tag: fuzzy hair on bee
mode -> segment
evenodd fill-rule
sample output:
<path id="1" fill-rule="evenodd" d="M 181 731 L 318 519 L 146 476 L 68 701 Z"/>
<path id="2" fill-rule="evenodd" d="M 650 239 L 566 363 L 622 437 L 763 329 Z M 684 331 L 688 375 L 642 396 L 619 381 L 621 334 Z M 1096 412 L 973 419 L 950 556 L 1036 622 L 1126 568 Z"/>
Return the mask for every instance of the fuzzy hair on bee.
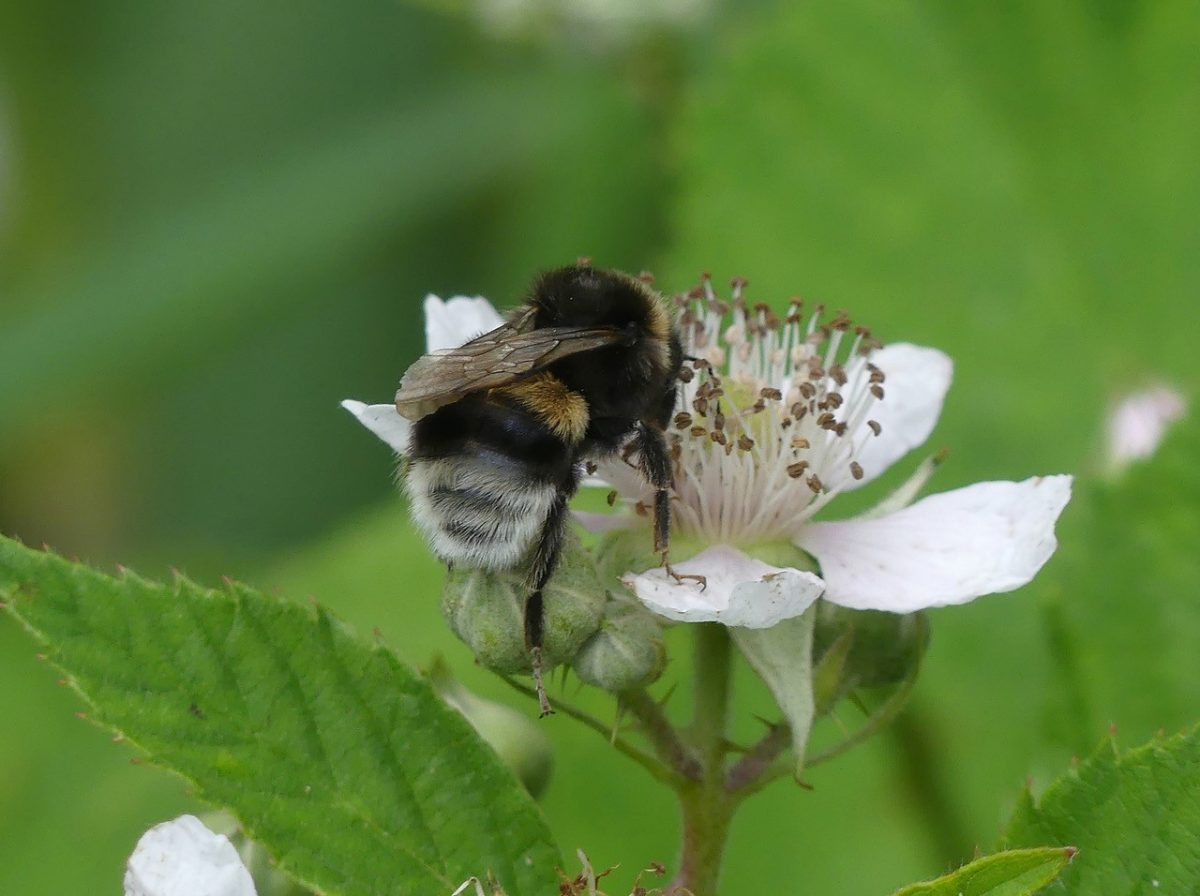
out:
<path id="1" fill-rule="evenodd" d="M 448 564 L 493 570 L 524 569 L 529 592 L 525 607 L 525 635 L 543 715 L 551 711 L 541 681 L 542 591 L 558 562 L 568 518 L 567 503 L 579 487 L 585 464 L 617 453 L 636 458 L 639 470 L 655 490 L 654 542 L 666 565 L 669 534 L 669 494 L 673 477 L 665 430 L 676 406 L 678 377 L 683 361 L 681 342 L 662 298 L 649 284 L 622 272 L 576 264 L 544 273 L 535 279 L 525 302 L 512 311 L 501 326 L 457 348 L 430 353 L 416 361 L 403 376 L 396 398 L 397 412 L 414 422 L 404 480 L 414 520 L 436 554 Z"/>

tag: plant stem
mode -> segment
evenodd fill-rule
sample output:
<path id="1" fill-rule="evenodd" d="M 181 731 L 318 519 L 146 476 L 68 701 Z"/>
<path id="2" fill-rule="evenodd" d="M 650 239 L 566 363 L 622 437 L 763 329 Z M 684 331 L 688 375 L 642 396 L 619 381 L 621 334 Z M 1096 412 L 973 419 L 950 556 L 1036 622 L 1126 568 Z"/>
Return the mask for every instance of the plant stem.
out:
<path id="1" fill-rule="evenodd" d="M 700 760 L 700 780 L 688 782 L 679 789 L 683 821 L 683 838 L 679 872 L 673 882 L 673 886 L 685 888 L 696 896 L 716 896 L 721 861 L 735 804 L 725 788 L 725 760 L 731 666 L 731 643 L 726 629 L 719 624 L 706 623 L 694 625 L 694 677 L 695 685 L 693 721 L 690 732 Z"/>
<path id="2" fill-rule="evenodd" d="M 620 752 L 640 765 L 655 778 L 677 789 L 681 780 L 675 771 L 618 736 L 615 735 L 611 728 L 587 713 L 556 698 L 555 705 L 558 710 L 580 722 L 605 738 Z M 519 692 L 536 699 L 537 695 L 535 690 L 505 675 L 497 673 L 499 678 Z"/>

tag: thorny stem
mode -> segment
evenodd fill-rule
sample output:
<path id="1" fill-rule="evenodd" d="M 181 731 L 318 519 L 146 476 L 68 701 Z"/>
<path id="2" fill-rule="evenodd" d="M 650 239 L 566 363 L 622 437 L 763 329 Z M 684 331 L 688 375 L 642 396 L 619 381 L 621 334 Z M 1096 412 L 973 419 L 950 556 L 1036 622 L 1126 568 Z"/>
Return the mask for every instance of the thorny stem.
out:
<path id="1" fill-rule="evenodd" d="M 643 690 L 622 693 L 618 698 L 621 707 L 631 713 L 638 722 L 641 729 L 653 746 L 659 759 L 675 772 L 679 780 L 700 780 L 702 772 L 700 761 L 695 754 L 684 742 L 677 731 L 670 723 L 660 705 Z"/>
<path id="2" fill-rule="evenodd" d="M 675 789 L 679 787 L 682 779 L 679 774 L 657 759 L 615 735 L 609 726 L 587 713 L 556 698 L 555 709 L 580 722 L 598 733 L 611 743 L 617 750 L 631 759 L 641 766 L 654 777 Z M 537 700 L 536 689 L 527 686 L 505 675 L 498 675 L 502 680 L 517 691 Z"/>

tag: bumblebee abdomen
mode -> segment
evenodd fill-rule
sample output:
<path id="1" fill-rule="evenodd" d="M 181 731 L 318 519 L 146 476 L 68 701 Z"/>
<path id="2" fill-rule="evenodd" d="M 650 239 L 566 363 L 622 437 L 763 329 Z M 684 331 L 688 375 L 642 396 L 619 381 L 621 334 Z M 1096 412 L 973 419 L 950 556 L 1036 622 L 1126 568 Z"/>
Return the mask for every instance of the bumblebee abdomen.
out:
<path id="1" fill-rule="evenodd" d="M 407 470 L 406 483 L 414 519 L 436 553 L 447 562 L 494 570 L 511 568 L 519 564 L 538 536 L 556 496 L 555 486 L 524 474 L 507 458 L 484 455 L 462 455 L 432 459 L 414 459 Z"/>
<path id="2" fill-rule="evenodd" d="M 471 395 L 420 420 L 415 428 L 405 482 L 413 518 L 435 552 L 446 562 L 494 570 L 517 567 L 535 544 L 560 493 L 574 487 L 572 448 L 540 418 L 517 403 Z"/>

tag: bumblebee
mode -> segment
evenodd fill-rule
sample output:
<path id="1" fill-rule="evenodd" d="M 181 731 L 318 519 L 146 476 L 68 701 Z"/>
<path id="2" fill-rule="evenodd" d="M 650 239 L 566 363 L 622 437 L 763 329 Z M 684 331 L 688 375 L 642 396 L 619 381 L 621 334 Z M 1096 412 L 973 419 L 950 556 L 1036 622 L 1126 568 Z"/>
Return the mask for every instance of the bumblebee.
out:
<path id="1" fill-rule="evenodd" d="M 672 467 L 664 430 L 674 411 L 683 356 L 681 342 L 661 297 L 645 282 L 620 272 L 578 264 L 543 273 L 534 282 L 525 303 L 510 313 L 503 325 L 457 348 L 435 352 L 418 359 L 403 376 L 395 400 L 398 413 L 414 422 L 404 480 L 414 520 L 435 552 L 446 563 L 490 570 L 524 569 L 528 592 L 523 627 L 543 716 L 551 711 L 542 682 L 543 588 L 555 571 L 564 539 L 568 503 L 580 483 L 586 463 L 619 453 L 634 463 L 654 489 L 654 545 L 667 564 Z"/>

